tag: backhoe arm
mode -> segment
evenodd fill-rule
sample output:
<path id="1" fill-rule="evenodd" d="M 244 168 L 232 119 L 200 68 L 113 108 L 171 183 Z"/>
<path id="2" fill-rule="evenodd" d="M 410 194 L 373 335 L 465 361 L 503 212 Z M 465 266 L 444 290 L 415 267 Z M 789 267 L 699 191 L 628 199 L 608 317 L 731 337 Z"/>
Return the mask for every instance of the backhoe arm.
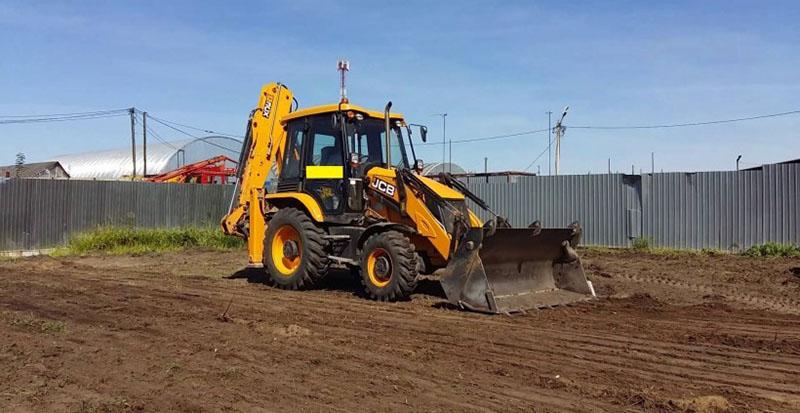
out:
<path id="1" fill-rule="evenodd" d="M 286 134 L 280 122 L 281 118 L 291 112 L 293 100 L 292 91 L 280 83 L 269 83 L 262 88 L 257 106 L 251 113 L 237 171 L 237 189 L 234 193 L 229 212 L 221 222 L 223 230 L 226 234 L 240 236 L 246 238 L 249 244 L 258 244 L 249 249 L 255 253 L 260 253 L 264 224 L 264 216 L 261 210 L 265 183 L 270 171 L 277 177 L 280 173 L 286 141 Z"/>

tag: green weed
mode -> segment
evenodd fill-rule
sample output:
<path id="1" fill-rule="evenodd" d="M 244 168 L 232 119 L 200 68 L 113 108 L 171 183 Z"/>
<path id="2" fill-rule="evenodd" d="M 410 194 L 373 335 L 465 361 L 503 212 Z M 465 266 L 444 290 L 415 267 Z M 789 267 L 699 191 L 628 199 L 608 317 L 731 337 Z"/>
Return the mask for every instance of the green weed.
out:
<path id="1" fill-rule="evenodd" d="M 635 238 L 633 242 L 632 248 L 635 250 L 640 251 L 649 251 L 651 247 L 650 246 L 650 242 L 647 238 L 643 238 L 642 237 L 638 238 Z"/>
<path id="2" fill-rule="evenodd" d="M 749 248 L 744 252 L 744 255 L 755 257 L 800 257 L 800 246 L 799 246 L 769 242 L 761 245 L 756 245 Z"/>
<path id="3" fill-rule="evenodd" d="M 52 334 L 66 332 L 66 326 L 63 322 L 54 320 L 48 320 L 36 318 L 33 314 L 28 314 L 17 317 L 10 320 L 10 324 L 13 326 L 21 327 L 34 330 L 43 333 L 50 333 Z"/>
<path id="4" fill-rule="evenodd" d="M 192 248 L 203 248 L 223 250 L 241 248 L 245 244 L 242 239 L 224 235 L 219 229 L 205 228 L 184 228 L 158 229 L 119 227 L 105 227 L 73 236 L 66 247 L 57 251 L 57 255 L 81 254 L 90 253 L 130 254 L 174 251 Z"/>

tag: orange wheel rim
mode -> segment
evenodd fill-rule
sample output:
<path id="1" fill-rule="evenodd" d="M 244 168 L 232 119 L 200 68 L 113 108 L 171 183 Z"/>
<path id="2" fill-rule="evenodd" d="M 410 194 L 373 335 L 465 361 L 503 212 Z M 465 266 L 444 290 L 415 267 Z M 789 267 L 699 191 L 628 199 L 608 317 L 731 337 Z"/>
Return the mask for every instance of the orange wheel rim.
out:
<path id="1" fill-rule="evenodd" d="M 300 265 L 302 257 L 302 243 L 299 232 L 292 225 L 284 225 L 276 231 L 271 244 L 271 250 L 272 260 L 276 268 L 280 274 L 287 277 L 293 275 Z"/>
<path id="2" fill-rule="evenodd" d="M 377 248 L 370 252 L 367 258 L 367 272 L 370 282 L 377 287 L 384 287 L 390 283 L 392 272 L 392 263 L 390 254 L 385 249 Z"/>

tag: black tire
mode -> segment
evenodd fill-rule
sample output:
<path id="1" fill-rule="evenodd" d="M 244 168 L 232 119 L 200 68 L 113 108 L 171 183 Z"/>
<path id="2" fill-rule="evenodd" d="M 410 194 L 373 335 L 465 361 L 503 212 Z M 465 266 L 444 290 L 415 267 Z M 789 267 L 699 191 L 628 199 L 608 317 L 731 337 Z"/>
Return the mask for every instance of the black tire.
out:
<path id="1" fill-rule="evenodd" d="M 416 287 L 418 274 L 417 269 L 417 255 L 413 245 L 405 235 L 399 232 L 390 230 L 370 236 L 363 246 L 361 256 L 361 281 L 367 296 L 373 300 L 386 301 L 395 301 L 407 299 L 412 293 Z M 382 260 L 382 264 L 377 263 Z"/>
<path id="2" fill-rule="evenodd" d="M 264 243 L 263 263 L 268 273 L 268 284 L 283 289 L 295 290 L 311 288 L 316 284 L 326 275 L 329 264 L 325 250 L 326 243 L 323 230 L 317 226 L 304 212 L 295 208 L 285 208 L 278 211 L 268 223 Z M 290 261 L 290 265 L 286 265 L 283 261 L 276 263 L 272 248 L 275 236 L 287 232 L 300 241 L 298 242 L 292 240 L 294 246 L 290 248 L 293 257 Z M 276 245 L 285 245 L 285 242 L 276 241 Z M 291 229 L 297 232 L 291 234 Z M 282 252 L 286 254 L 286 248 Z"/>

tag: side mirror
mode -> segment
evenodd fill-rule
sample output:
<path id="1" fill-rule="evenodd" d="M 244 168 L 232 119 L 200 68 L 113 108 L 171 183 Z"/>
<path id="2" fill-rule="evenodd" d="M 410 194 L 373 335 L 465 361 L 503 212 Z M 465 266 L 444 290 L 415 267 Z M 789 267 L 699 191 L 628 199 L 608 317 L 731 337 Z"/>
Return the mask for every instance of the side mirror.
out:
<path id="1" fill-rule="evenodd" d="M 427 127 L 425 126 L 420 126 L 420 128 L 421 138 L 423 142 L 427 142 Z"/>
<path id="2" fill-rule="evenodd" d="M 422 159 L 416 159 L 414 167 L 415 171 L 419 174 L 423 174 L 422 173 L 424 169 L 424 163 Z"/>

